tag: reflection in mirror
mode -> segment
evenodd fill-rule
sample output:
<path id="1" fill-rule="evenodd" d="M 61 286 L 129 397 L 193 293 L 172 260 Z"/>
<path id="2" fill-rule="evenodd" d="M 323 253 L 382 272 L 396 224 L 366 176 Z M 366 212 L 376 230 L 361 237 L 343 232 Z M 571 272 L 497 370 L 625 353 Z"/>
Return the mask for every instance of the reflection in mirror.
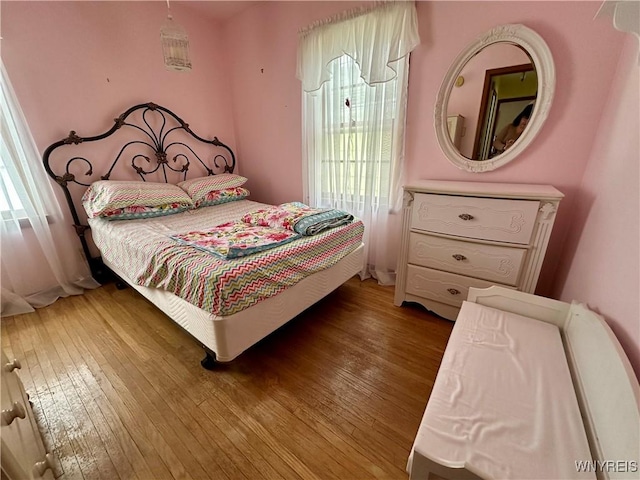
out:
<path id="1" fill-rule="evenodd" d="M 504 152 L 516 141 L 526 128 L 531 117 L 537 91 L 537 75 L 531 64 L 516 66 L 507 68 L 511 73 L 501 73 L 494 75 L 489 71 L 487 71 L 486 91 L 483 95 L 483 104 L 480 110 L 481 128 L 477 129 L 472 159 L 483 160 Z"/>
<path id="2" fill-rule="evenodd" d="M 434 123 L 438 144 L 449 161 L 462 170 L 478 173 L 491 171 L 512 161 L 527 148 L 538 134 L 549 113 L 555 90 L 555 69 L 551 52 L 542 38 L 534 31 L 522 25 L 498 25 L 479 37 L 459 54 L 453 61 L 443 80 L 437 96 L 434 111 Z M 528 107 L 531 111 L 528 118 L 521 122 L 520 113 Z"/>
<path id="3" fill-rule="evenodd" d="M 464 117 L 463 135 L 456 141 L 451 137 L 453 144 L 464 157 L 475 160 L 485 160 L 501 153 L 505 150 L 506 142 L 493 145 L 498 133 L 509 133 L 510 146 L 519 134 L 515 134 L 515 127 L 509 130 L 507 125 L 511 124 L 527 105 L 535 101 L 538 87 L 537 74 L 527 53 L 519 46 L 504 42 L 493 44 L 483 49 L 464 65 L 460 75 L 466 79 L 461 87 L 452 87 L 447 108 L 448 119 L 458 116 Z"/>

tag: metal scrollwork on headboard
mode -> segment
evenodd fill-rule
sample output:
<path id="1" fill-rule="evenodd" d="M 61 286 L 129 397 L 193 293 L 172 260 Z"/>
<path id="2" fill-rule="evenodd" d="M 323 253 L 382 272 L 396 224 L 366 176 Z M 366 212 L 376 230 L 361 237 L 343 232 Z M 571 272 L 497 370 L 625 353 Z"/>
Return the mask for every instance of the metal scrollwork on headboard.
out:
<path id="1" fill-rule="evenodd" d="M 179 177 L 179 181 L 186 179 L 190 166 L 198 165 L 203 174 L 214 175 L 218 172 L 233 173 L 236 161 L 233 151 L 216 137 L 211 140 L 204 139 L 192 131 L 188 124 L 170 110 L 154 103 L 138 104 L 130 108 L 114 120 L 114 125 L 103 134 L 90 137 L 81 137 L 74 130 L 65 138 L 50 145 L 43 154 L 43 163 L 46 171 L 62 188 L 72 216 L 75 228 L 94 275 L 96 269 L 85 238 L 85 232 L 89 227 L 81 222 L 69 188 L 70 184 L 87 187 L 95 180 L 112 180 L 115 167 L 128 161 L 132 169 L 144 181 L 153 174 L 161 177 L 164 182 L 169 182 L 168 174 Z M 83 181 L 79 176 L 94 177 L 95 167 L 86 155 L 78 154 L 73 147 L 105 139 L 117 131 L 129 130 L 128 136 L 123 145 L 117 147 L 117 153 L 112 161 L 101 161 L 99 166 L 104 168 L 102 175 Z M 206 148 L 217 147 L 205 155 L 196 151 L 195 147 L 197 142 Z M 53 167 L 54 162 L 59 168 Z M 64 155 L 60 152 L 64 148 Z"/>

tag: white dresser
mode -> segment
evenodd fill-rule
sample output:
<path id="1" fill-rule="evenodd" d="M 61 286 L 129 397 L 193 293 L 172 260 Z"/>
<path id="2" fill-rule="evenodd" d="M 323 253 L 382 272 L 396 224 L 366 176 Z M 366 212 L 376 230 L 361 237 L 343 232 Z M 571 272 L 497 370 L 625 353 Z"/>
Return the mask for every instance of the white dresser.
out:
<path id="1" fill-rule="evenodd" d="M 556 215 L 563 194 L 551 186 L 539 185 L 438 181 L 423 181 L 404 187 L 404 200 L 401 247 L 398 264 L 394 303 L 399 306 L 405 301 L 416 302 L 445 318 L 455 320 L 463 300 L 467 299 L 468 287 L 484 288 L 493 285 L 500 285 L 530 293 L 534 293 Z"/>
<path id="2" fill-rule="evenodd" d="M 9 361 L 3 351 L 1 357 L 1 413 L 0 417 L 1 463 L 2 479 L 13 480 L 50 479 L 54 478 L 52 471 L 54 459 L 52 454 L 47 454 L 29 402 L 17 372 L 20 368 L 20 362 L 16 360 Z"/>

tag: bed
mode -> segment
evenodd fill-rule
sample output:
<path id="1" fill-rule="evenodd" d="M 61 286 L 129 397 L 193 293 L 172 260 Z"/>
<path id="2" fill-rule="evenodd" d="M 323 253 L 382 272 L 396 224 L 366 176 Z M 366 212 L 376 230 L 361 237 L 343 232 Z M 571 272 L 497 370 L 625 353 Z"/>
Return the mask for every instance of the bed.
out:
<path id="1" fill-rule="evenodd" d="M 218 362 L 228 362 L 337 288 L 361 270 L 363 251 L 362 239 L 363 225 L 357 218 L 311 236 L 297 236 L 268 250 L 241 257 L 220 258 L 184 242 L 182 235 L 195 230 L 210 232 L 224 223 L 242 224 L 242 219 L 256 211 L 267 211 L 271 206 L 252 201 L 244 194 L 230 200 L 196 203 L 192 208 L 178 208 L 167 214 L 121 216 L 116 220 L 102 216 L 88 218 L 80 204 L 87 206 L 87 197 L 103 198 L 92 189 L 99 185 L 108 190 L 122 184 L 127 188 L 133 172 L 151 189 L 155 185 L 166 184 L 168 191 L 175 184 L 185 185 L 200 178 L 215 184 L 218 179 L 232 178 L 236 163 L 234 151 L 215 137 L 211 141 L 198 136 L 187 123 L 167 108 L 153 103 L 134 105 L 115 119 L 112 127 L 103 134 L 84 138 L 72 130 L 69 136 L 49 146 L 42 155 L 45 169 L 62 189 L 85 256 L 96 280 L 103 283 L 114 273 L 118 284 L 127 284 L 144 296 L 198 341 L 206 352 L 201 366 L 211 369 Z"/>
<path id="2" fill-rule="evenodd" d="M 579 479 L 637 479 L 640 466 L 640 388 L 629 361 L 612 331 L 602 317 L 576 302 L 571 304 L 497 286 L 484 289 L 470 289 L 468 300 L 464 302 L 449 341 L 408 461 L 407 470 L 411 479 Z"/>

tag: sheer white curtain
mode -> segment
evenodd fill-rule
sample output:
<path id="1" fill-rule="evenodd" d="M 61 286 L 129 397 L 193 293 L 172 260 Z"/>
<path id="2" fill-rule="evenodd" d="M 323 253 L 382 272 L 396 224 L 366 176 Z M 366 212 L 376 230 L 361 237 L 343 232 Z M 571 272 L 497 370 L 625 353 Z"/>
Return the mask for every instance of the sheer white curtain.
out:
<path id="1" fill-rule="evenodd" d="M 365 226 L 365 255 L 360 277 L 374 276 L 381 284 L 394 284 L 397 255 L 396 245 L 401 218 L 395 214 L 400 208 L 409 61 L 409 53 L 419 42 L 415 6 L 413 2 L 384 3 L 373 10 L 350 12 L 341 17 L 316 25 L 301 33 L 298 55 L 298 74 L 303 86 L 303 162 L 305 202 L 315 206 L 338 208 L 352 213 L 362 219 Z"/>
<path id="2" fill-rule="evenodd" d="M 2 66 L 0 112 L 2 141 L 0 147 L 0 216 L 1 315 L 6 316 L 29 312 L 36 308 L 51 304 L 59 297 L 82 293 L 84 288 L 93 288 L 100 286 L 91 276 L 87 265 L 80 253 L 78 241 L 69 223 L 65 221 L 41 161 L 40 155 L 28 127 L 3 63 Z"/>

